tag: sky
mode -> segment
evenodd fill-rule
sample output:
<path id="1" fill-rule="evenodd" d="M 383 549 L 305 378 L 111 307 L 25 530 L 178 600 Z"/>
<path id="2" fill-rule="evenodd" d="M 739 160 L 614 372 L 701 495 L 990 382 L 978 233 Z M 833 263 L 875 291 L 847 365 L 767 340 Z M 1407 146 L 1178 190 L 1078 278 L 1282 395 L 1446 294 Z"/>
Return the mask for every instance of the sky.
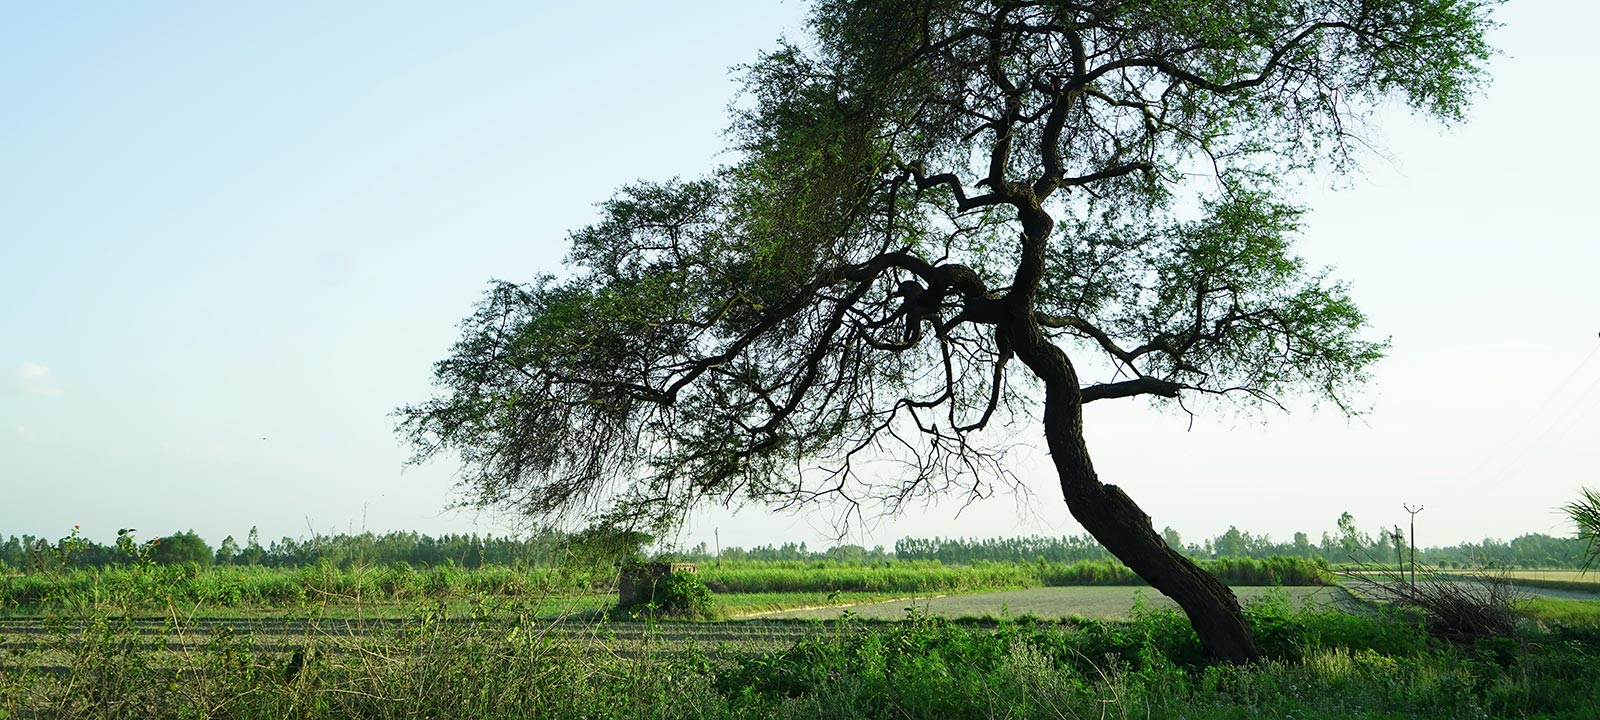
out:
<path id="1" fill-rule="evenodd" d="M 128 526 L 147 536 L 192 528 L 213 543 L 258 526 L 264 539 L 324 532 L 517 532 L 526 521 L 496 513 L 451 510 L 457 468 L 444 461 L 409 468 L 390 412 L 429 396 L 431 373 L 489 279 L 523 280 L 560 269 L 567 233 L 597 218 L 596 204 L 625 182 L 695 176 L 730 160 L 723 131 L 740 84 L 730 67 L 753 60 L 780 37 L 804 36 L 802 3 L 613 1 L 601 15 L 573 3 L 336 3 L 0 3 L 0 460 L 0 534 L 59 537 L 76 525 L 103 543 Z M 1591 131 L 1600 103 L 1586 68 L 1600 5 L 1570 0 L 1513 3 L 1498 10 L 1492 84 L 1461 125 L 1446 128 L 1391 107 L 1378 114 L 1378 146 L 1354 176 L 1307 178 L 1298 199 L 1311 208 L 1298 248 L 1314 266 L 1332 266 L 1392 348 L 1361 399 L 1370 411 L 1354 420 L 1329 412 L 1173 415 L 1133 402 L 1088 405 L 1085 430 L 1102 479 L 1125 488 L 1161 526 L 1194 541 L 1237 527 L 1285 540 L 1298 530 L 1317 538 L 1348 510 L 1366 530 L 1407 522 L 1402 503 L 1416 506 L 1419 545 L 1572 531 L 1556 508 L 1600 483 L 1600 244 L 1590 212 L 1600 151 Z M 844 541 L 891 547 L 901 537 L 1077 534 L 1042 449 L 1016 460 L 1030 495 L 936 504 L 851 529 Z M 683 545 L 829 544 L 837 535 L 830 513 L 782 514 L 748 508 L 699 512 L 674 540 Z"/>

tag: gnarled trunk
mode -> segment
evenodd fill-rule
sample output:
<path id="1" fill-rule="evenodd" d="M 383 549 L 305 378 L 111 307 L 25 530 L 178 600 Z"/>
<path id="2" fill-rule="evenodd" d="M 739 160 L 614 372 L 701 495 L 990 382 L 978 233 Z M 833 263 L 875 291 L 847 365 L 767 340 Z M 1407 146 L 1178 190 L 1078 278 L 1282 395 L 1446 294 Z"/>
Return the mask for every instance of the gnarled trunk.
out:
<path id="1" fill-rule="evenodd" d="M 1157 590 L 1175 601 L 1188 617 L 1209 657 L 1241 664 L 1261 659 L 1263 654 L 1246 622 L 1236 597 L 1226 585 L 1169 547 L 1154 529 L 1148 516 L 1119 487 L 1100 482 L 1092 465 L 1082 433 L 1082 404 L 1077 375 L 1065 353 L 1042 336 L 1037 325 L 1024 318 L 1015 318 L 1008 330 L 1018 357 L 1046 383 L 1044 430 L 1069 511 L 1106 549 Z"/>
<path id="2" fill-rule="evenodd" d="M 1070 512 L 1103 546 L 1157 590 L 1174 600 L 1186 613 L 1209 657 L 1239 663 L 1261 659 L 1262 652 L 1246 623 L 1236 597 L 1229 588 L 1187 558 L 1170 548 L 1154 529 L 1148 517 L 1120 487 L 1099 482 L 1088 457 L 1081 430 L 1081 406 L 1069 400 L 1053 398 L 1047 390 L 1044 425 L 1047 439 Z"/>

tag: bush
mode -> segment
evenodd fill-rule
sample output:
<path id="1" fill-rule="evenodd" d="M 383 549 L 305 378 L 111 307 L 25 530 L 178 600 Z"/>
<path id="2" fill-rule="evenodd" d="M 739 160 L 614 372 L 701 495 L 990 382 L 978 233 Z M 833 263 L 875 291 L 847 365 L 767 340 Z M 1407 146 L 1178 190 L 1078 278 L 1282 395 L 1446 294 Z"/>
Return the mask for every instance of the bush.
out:
<path id="1" fill-rule="evenodd" d="M 379 581 L 380 590 L 387 596 L 393 598 L 401 598 L 410 597 L 416 594 L 421 584 L 420 577 L 410 564 L 404 561 L 397 561 L 390 564 L 383 572 Z"/>
<path id="2" fill-rule="evenodd" d="M 671 573 L 657 579 L 651 589 L 650 600 L 633 606 L 632 611 L 637 614 L 693 619 L 709 619 L 715 616 L 715 607 L 711 590 L 695 573 L 678 571 Z"/>
<path id="3" fill-rule="evenodd" d="M 1413 609 L 1421 614 L 1428 632 L 1438 638 L 1469 645 L 1486 638 L 1514 638 L 1518 636 L 1516 605 L 1522 598 L 1507 578 L 1481 574 L 1454 576 L 1445 576 L 1429 569 L 1414 584 L 1399 573 L 1369 569 L 1365 572 L 1351 575 L 1352 583 L 1368 595 L 1389 601 L 1397 607 Z"/>
<path id="4" fill-rule="evenodd" d="M 151 559 L 158 564 L 169 565 L 180 565 L 193 562 L 196 566 L 208 566 L 214 561 L 214 551 L 196 534 L 191 530 L 161 538 L 153 544 Z"/>

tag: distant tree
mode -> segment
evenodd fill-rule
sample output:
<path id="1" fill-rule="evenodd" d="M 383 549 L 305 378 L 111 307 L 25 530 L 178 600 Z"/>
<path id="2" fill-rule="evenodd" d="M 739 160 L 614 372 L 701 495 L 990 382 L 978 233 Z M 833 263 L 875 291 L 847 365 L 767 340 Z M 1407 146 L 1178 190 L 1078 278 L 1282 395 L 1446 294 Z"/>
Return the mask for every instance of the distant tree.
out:
<path id="1" fill-rule="evenodd" d="M 1169 526 L 1163 528 L 1161 535 L 1163 540 L 1168 547 L 1181 552 L 1184 548 L 1180 534 L 1174 529 Z"/>
<path id="2" fill-rule="evenodd" d="M 191 562 L 204 566 L 210 566 L 214 559 L 213 551 L 205 541 L 191 530 L 159 538 L 151 552 L 151 560 L 159 564 L 174 565 Z"/>
<path id="3" fill-rule="evenodd" d="M 818 0 L 806 46 L 783 44 L 745 69 L 749 97 L 734 121 L 735 161 L 704 180 L 633 184 L 603 205 L 600 222 L 572 234 L 569 271 L 524 285 L 495 283 L 436 372 L 442 395 L 399 412 L 420 461 L 447 450 L 462 459 L 471 502 L 535 513 L 589 512 L 620 522 L 672 523 L 699 503 L 842 501 L 848 514 L 870 499 L 889 512 L 941 492 L 986 497 L 995 478 L 1014 483 L 1000 457 L 1012 418 L 1038 416 L 1069 512 L 1113 554 L 1184 609 L 1211 656 L 1240 661 L 1261 657 L 1233 592 L 1168 546 L 1127 492 L 1099 480 L 1083 437 L 1083 404 L 1138 396 L 1161 404 L 1203 395 L 1271 406 L 1296 393 L 1346 404 L 1384 345 L 1362 338 L 1364 320 L 1341 284 L 1308 267 L 1290 248 L 1303 211 L 1285 201 L 1282 182 L 1316 166 L 1345 169 L 1366 111 L 1394 97 L 1435 118 L 1458 120 L 1480 77 L 1489 5 L 1471 0 L 1226 0 L 1222 2 L 943 0 Z M 907 467 L 899 478 L 877 468 Z"/>
<path id="4" fill-rule="evenodd" d="M 847 544 L 832 547 L 825 551 L 825 555 L 831 560 L 844 563 L 859 563 L 864 562 L 867 553 L 865 548 L 859 545 Z"/>
<path id="5" fill-rule="evenodd" d="M 1340 546 L 1340 542 L 1334 538 L 1335 537 L 1326 531 L 1321 534 L 1321 539 L 1318 546 L 1319 551 L 1324 558 L 1334 558 Z"/>
<path id="6" fill-rule="evenodd" d="M 644 559 L 644 550 L 655 540 L 651 535 L 639 531 L 620 528 L 601 522 L 569 537 L 564 548 L 570 561 L 580 565 L 603 566 Z"/>
<path id="7" fill-rule="evenodd" d="M 262 564 L 265 558 L 265 551 L 259 540 L 259 533 L 257 527 L 252 526 L 248 532 L 246 545 L 240 559 L 241 564 L 258 565 Z"/>
<path id="8" fill-rule="evenodd" d="M 228 535 L 223 540 L 217 549 L 215 561 L 219 565 L 232 565 L 241 553 L 237 543 L 232 535 Z"/>
<path id="9" fill-rule="evenodd" d="M 1242 557 L 1247 555 L 1247 547 L 1244 534 L 1235 526 L 1231 526 L 1224 534 L 1216 538 L 1213 544 L 1213 548 L 1218 557 Z"/>
<path id="10" fill-rule="evenodd" d="M 1296 532 L 1293 536 L 1293 555 L 1300 557 L 1309 558 L 1313 556 L 1314 552 L 1314 548 L 1310 544 L 1308 535 L 1303 532 Z"/>
<path id="11" fill-rule="evenodd" d="M 1356 528 L 1352 514 L 1348 512 L 1343 512 L 1337 522 L 1337 528 L 1340 545 L 1347 558 L 1355 558 L 1360 554 L 1368 551 L 1374 544 L 1372 537 Z"/>

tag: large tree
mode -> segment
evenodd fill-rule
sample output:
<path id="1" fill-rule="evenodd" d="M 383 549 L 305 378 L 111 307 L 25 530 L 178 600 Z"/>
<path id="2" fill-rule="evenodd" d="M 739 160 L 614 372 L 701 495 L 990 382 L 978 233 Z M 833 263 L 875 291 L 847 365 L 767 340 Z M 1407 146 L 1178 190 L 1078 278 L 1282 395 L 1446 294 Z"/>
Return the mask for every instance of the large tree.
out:
<path id="1" fill-rule="evenodd" d="M 491 286 L 450 356 L 436 365 L 437 397 L 399 412 L 420 461 L 444 451 L 459 453 L 471 501 L 541 515 L 577 510 L 597 518 L 669 521 L 702 502 L 796 505 L 825 498 L 889 509 L 939 492 L 983 496 L 1008 467 L 997 455 L 1020 421 L 1039 416 L 1069 512 L 1119 559 L 1182 607 L 1211 656 L 1240 662 L 1261 656 L 1231 591 L 1169 547 L 1127 493 L 1098 479 L 1083 437 L 1084 403 L 1142 397 L 1167 405 L 1190 396 L 1226 397 L 1257 405 L 1305 394 L 1343 407 L 1384 345 L 1362 336 L 1364 320 L 1341 284 L 1306 266 L 1289 247 L 1302 211 L 1284 198 L 1283 181 L 1315 168 L 1344 169 L 1374 106 L 1396 97 L 1420 113 L 1457 121 L 1481 79 L 1489 9 L 1477 0 L 1085 0 L 1077 2 L 951 0 L 823 0 L 814 6 L 807 45 L 784 44 L 744 69 L 748 91 L 731 127 L 738 160 L 700 180 L 631 184 L 602 206 L 599 222 L 573 233 L 565 275 Z"/>

